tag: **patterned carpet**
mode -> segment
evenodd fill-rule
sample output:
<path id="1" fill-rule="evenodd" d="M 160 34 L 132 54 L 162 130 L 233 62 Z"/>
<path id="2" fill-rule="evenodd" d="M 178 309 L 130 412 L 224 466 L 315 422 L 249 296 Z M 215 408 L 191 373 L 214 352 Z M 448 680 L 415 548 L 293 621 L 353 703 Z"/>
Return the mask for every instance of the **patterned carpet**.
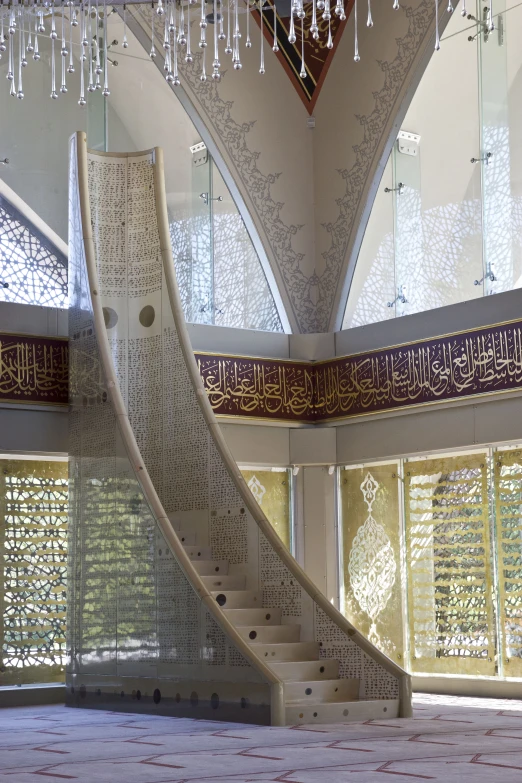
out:
<path id="1" fill-rule="evenodd" d="M 58 706 L 0 709 L 0 783 L 35 783 L 43 778 L 50 783 L 71 780 L 83 783 L 236 783 L 280 781 L 286 783 L 384 783 L 390 774 L 398 781 L 428 780 L 464 783 L 522 783 L 522 702 L 416 695 L 414 719 L 307 727 L 271 728 L 71 709 Z"/>

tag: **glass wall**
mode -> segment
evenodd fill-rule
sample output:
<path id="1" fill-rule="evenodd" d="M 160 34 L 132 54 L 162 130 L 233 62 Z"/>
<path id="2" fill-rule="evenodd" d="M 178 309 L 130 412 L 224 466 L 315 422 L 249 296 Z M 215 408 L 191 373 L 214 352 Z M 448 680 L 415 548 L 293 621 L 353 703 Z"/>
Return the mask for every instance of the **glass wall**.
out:
<path id="1" fill-rule="evenodd" d="M 68 487 L 68 466 L 66 461 L 3 459 L 0 464 L 0 605 L 4 609 L 0 628 L 0 686 L 64 681 L 66 654 L 65 624 L 66 604 Z"/>
<path id="2" fill-rule="evenodd" d="M 400 660 L 411 673 L 442 675 L 520 677 L 522 672 L 522 450 L 518 446 L 408 459 L 396 462 L 343 468 L 339 469 L 342 549 L 341 605 L 347 617 L 393 659 Z"/>
<path id="3" fill-rule="evenodd" d="M 292 470 L 285 468 L 254 468 L 242 467 L 241 472 L 249 488 L 268 519 L 289 551 L 294 553 L 292 481 Z"/>
<path id="4" fill-rule="evenodd" d="M 522 284 L 522 261 L 520 231 L 522 164 L 519 137 L 522 133 L 522 54 L 516 34 L 522 21 L 522 7 L 502 1 L 495 8 L 495 30 L 489 33 L 484 22 L 484 4 L 478 3 L 473 13 L 480 22 L 463 18 L 457 8 L 445 31 L 439 52 L 434 53 L 409 108 L 377 192 L 352 281 L 342 328 L 363 325 L 517 288 Z"/>

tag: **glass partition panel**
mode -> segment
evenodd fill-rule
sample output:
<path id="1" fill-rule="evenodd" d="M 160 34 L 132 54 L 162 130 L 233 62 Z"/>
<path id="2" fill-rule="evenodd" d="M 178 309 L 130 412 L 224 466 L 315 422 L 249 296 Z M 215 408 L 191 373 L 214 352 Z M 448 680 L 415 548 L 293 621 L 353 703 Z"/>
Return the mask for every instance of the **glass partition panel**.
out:
<path id="1" fill-rule="evenodd" d="M 506 25 L 505 0 L 500 0 L 495 5 L 495 28 L 491 33 L 485 28 L 478 36 L 480 57 L 481 139 L 479 164 L 482 174 L 483 197 L 484 251 L 484 277 L 486 293 L 496 293 L 512 289 L 515 281 L 520 276 L 522 269 L 515 269 L 514 236 L 516 229 L 513 200 L 511 190 L 511 153 L 507 63 L 507 41 L 506 36 L 510 21 Z M 487 24 L 489 11 L 487 4 L 478 2 L 477 7 L 483 21 Z"/>
<path id="2" fill-rule="evenodd" d="M 367 637 L 393 660 L 402 662 L 404 651 L 404 637 L 401 580 L 401 544 L 399 502 L 399 467 L 397 463 L 340 469 L 340 510 L 342 541 L 342 574 L 341 609 L 345 615 L 363 635 Z"/>
<path id="3" fill-rule="evenodd" d="M 66 655 L 65 623 L 66 603 L 68 488 L 66 461 L 9 459 L 0 461 L 0 605 L 4 611 L 0 628 L 0 685 L 19 685 L 33 683 L 64 682 Z"/>
<path id="4" fill-rule="evenodd" d="M 249 488 L 271 524 L 274 528 L 289 551 L 293 551 L 292 477 L 291 470 L 286 468 L 258 469 L 241 468 L 241 472 Z"/>
<path id="5" fill-rule="evenodd" d="M 415 155 L 401 152 L 396 142 L 393 154 L 393 163 L 394 185 L 393 189 L 395 222 L 394 232 L 395 246 L 396 288 L 393 301 L 395 315 L 400 316 L 426 309 L 426 300 L 427 290 L 425 276 L 423 222 L 421 192 L 421 160 L 417 145 L 412 145 Z"/>
<path id="6" fill-rule="evenodd" d="M 179 161 L 178 165 L 190 166 L 189 172 L 191 187 L 186 196 L 179 194 L 176 200 L 172 199 L 169 207 L 170 231 L 178 281 L 185 315 L 189 322 L 208 324 L 214 323 L 214 272 L 213 268 L 211 161 L 206 149 L 198 160 L 185 151 L 185 162 Z"/>
<path id="7" fill-rule="evenodd" d="M 417 138 L 414 143 L 394 143 L 388 166 L 393 162 L 393 176 L 387 186 L 390 190 L 387 196 L 379 189 L 360 251 L 348 298 L 343 327 L 357 326 L 452 304 L 481 296 L 484 291 L 482 217 L 482 162 L 470 162 L 481 157 L 481 137 L 479 113 L 479 75 L 476 37 L 469 41 L 470 26 L 458 13 L 451 17 L 444 33 L 441 50 L 433 55 L 426 69 L 403 122 L 401 132 Z M 386 198 L 395 203 L 395 221 L 391 229 L 391 206 Z M 386 279 L 386 295 L 383 290 L 383 275 Z M 496 76 L 491 74 L 491 83 L 496 85 Z"/>
<path id="8" fill-rule="evenodd" d="M 393 186 L 392 175 L 392 158 L 390 157 L 385 168 L 374 202 L 367 225 L 363 241 L 351 283 L 349 296 L 343 323 L 343 329 L 386 320 L 395 317 L 395 307 L 393 303 L 396 295 L 395 271 L 394 206 L 391 190 Z"/>
<path id="9" fill-rule="evenodd" d="M 503 46 L 507 62 L 507 87 L 509 130 L 510 177 L 511 201 L 511 249 L 513 269 L 513 288 L 522 288 L 522 49 L 519 44 L 519 32 L 522 26 L 522 6 L 514 3 L 507 13 L 500 12 L 495 21 L 497 28 L 497 37 L 503 33 L 504 39 Z"/>
<path id="10" fill-rule="evenodd" d="M 213 236 L 215 310 L 214 321 L 216 325 L 280 332 L 282 328 L 280 320 L 264 271 L 240 213 L 216 165 L 212 161 L 212 214 Z"/>
<path id="11" fill-rule="evenodd" d="M 495 675 L 495 638 L 487 479 L 487 453 L 478 453 L 455 457 L 406 461 L 404 468 L 405 513 L 409 578 L 409 617 L 412 672 L 445 674 Z"/>

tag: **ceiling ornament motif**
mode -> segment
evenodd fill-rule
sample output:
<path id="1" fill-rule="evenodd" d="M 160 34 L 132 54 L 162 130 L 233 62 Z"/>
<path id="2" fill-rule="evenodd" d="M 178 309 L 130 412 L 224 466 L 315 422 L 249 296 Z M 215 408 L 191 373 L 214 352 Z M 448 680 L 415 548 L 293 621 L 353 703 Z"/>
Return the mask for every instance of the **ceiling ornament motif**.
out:
<path id="1" fill-rule="evenodd" d="M 316 39 L 311 33 L 314 16 L 313 3 L 304 2 L 304 38 L 292 42 L 290 35 L 292 24 L 292 3 L 287 1 L 266 0 L 265 5 L 263 32 L 301 99 L 310 115 L 314 108 L 345 26 L 341 22 L 349 16 L 354 0 L 342 0 L 336 6 L 336 13 L 341 3 L 344 7 L 344 18 L 340 13 L 331 15 L 329 21 L 322 15 L 315 14 L 319 35 Z M 253 15 L 256 22 L 260 27 L 261 19 L 259 11 L 254 9 Z M 367 19 L 371 20 L 371 10 Z"/>

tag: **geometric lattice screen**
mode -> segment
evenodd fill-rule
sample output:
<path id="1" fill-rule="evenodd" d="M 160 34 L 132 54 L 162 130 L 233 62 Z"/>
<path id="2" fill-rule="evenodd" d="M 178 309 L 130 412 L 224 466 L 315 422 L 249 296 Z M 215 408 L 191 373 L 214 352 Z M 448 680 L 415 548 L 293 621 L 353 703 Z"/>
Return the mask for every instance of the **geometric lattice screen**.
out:
<path id="1" fill-rule="evenodd" d="M 66 308 L 68 303 L 67 282 L 67 259 L 15 208 L 0 195 L 0 283 L 8 283 L 8 288 L 0 287 L 0 300 L 5 301 L 61 308 Z"/>
<path id="2" fill-rule="evenodd" d="M 496 497 L 496 534 L 498 565 L 498 577 L 500 620 L 500 637 L 502 653 L 502 665 L 505 676 L 521 678 L 522 674 L 522 449 L 495 452 L 494 465 Z"/>
<path id="3" fill-rule="evenodd" d="M 292 475 L 290 469 L 259 469 L 251 470 L 242 468 L 241 473 L 253 495 L 265 514 L 268 520 L 279 536 L 288 550 L 292 552 L 292 504 L 291 499 Z"/>
<path id="4" fill-rule="evenodd" d="M 483 451 L 433 458 L 418 458 L 392 463 L 339 469 L 342 542 L 343 610 L 347 617 L 393 659 L 401 657 L 404 667 L 412 673 L 522 678 L 522 448 L 491 448 Z"/>
<path id="5" fill-rule="evenodd" d="M 409 609 L 412 671 L 475 675 L 495 675 L 495 635 L 490 547 L 489 510 L 487 479 L 488 470 L 486 453 L 426 460 L 408 461 L 405 466 L 404 482 L 409 593 Z"/>
<path id="6" fill-rule="evenodd" d="M 400 559 L 401 545 L 399 513 L 399 492 L 398 463 L 392 463 L 362 468 L 341 468 L 340 473 L 340 502 L 342 522 L 342 610 L 347 618 L 368 638 L 392 659 L 402 665 L 404 650 L 404 632 L 402 620 L 402 600 Z"/>
<path id="7" fill-rule="evenodd" d="M 65 657 L 66 574 L 67 554 L 68 467 L 66 462 L 31 460 L 0 460 L 0 545 L 2 557 L 0 563 L 0 604 L 3 608 L 0 629 L 0 685 L 64 681 Z"/>

